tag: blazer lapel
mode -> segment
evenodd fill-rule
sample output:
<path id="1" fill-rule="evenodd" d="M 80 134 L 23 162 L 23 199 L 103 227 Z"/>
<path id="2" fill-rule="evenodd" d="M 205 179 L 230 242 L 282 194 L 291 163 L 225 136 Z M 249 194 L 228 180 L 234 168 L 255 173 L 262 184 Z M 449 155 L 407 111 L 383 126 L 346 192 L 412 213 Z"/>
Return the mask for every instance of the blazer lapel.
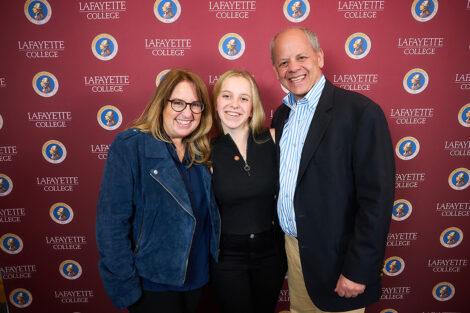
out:
<path id="1" fill-rule="evenodd" d="M 302 152 L 297 179 L 297 185 L 299 184 L 307 167 L 327 129 L 331 119 L 330 109 L 332 108 L 334 89 L 333 85 L 327 80 L 326 82 L 310 125 Z"/>
<path id="2" fill-rule="evenodd" d="M 275 142 L 277 162 L 279 165 L 280 159 L 280 141 L 282 136 L 285 123 L 289 116 L 290 110 L 290 108 L 284 104 L 282 104 L 279 110 L 278 116 L 277 116 L 276 120 L 276 124 L 274 125 L 275 129 Z"/>

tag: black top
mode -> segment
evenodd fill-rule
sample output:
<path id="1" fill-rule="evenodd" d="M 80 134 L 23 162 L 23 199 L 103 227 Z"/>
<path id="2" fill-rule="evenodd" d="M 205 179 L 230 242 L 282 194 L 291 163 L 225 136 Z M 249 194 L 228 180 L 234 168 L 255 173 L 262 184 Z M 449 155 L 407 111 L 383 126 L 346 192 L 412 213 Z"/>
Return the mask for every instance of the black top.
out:
<path id="1" fill-rule="evenodd" d="M 278 169 L 276 158 L 275 146 L 268 129 L 255 137 L 259 143 L 255 142 L 250 132 L 247 143 L 246 164 L 236 145 L 229 134 L 223 135 L 214 140 L 211 148 L 213 172 L 212 181 L 214 190 L 221 216 L 222 233 L 240 235 L 263 232 L 272 229 L 274 224 L 278 187 Z"/>

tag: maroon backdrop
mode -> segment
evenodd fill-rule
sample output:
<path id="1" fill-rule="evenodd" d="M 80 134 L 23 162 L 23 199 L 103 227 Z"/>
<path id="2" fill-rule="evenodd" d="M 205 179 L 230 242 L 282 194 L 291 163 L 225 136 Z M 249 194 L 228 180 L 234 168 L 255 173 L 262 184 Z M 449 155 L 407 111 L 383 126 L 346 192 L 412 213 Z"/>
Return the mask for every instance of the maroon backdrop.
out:
<path id="1" fill-rule="evenodd" d="M 259 85 L 268 121 L 284 95 L 271 67 L 269 45 L 272 36 L 285 27 L 304 26 L 316 31 L 325 55 L 324 75 L 337 86 L 361 92 L 380 104 L 387 117 L 396 149 L 396 202 L 385 255 L 382 299 L 365 312 L 470 312 L 468 278 L 469 249 L 463 237 L 470 224 L 469 182 L 470 130 L 470 0 L 430 0 L 428 8 L 423 0 L 392 1 L 388 0 L 368 1 L 299 1 L 301 13 L 295 11 L 295 1 L 187 1 L 183 0 L 97 1 L 18 0 L 1 2 L 0 89 L 0 240 L 0 270 L 3 277 L 10 312 L 115 312 L 103 288 L 97 269 L 98 255 L 95 242 L 94 220 L 101 175 L 109 145 L 117 133 L 128 127 L 144 108 L 165 70 L 175 67 L 190 68 L 201 76 L 211 90 L 220 74 L 232 68 L 245 69 L 253 73 Z M 285 287 L 281 292 L 277 311 L 288 310 L 288 292 Z M 208 291 L 201 312 L 216 312 L 212 297 Z M 173 4 L 170 10 L 165 9 L 165 2 Z"/>

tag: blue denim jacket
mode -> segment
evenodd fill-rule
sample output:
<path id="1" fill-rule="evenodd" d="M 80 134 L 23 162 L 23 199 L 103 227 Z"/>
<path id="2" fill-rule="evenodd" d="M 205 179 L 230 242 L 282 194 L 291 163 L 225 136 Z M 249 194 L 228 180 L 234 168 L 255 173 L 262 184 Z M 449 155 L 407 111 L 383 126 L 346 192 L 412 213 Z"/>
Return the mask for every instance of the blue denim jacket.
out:
<path id="1" fill-rule="evenodd" d="M 131 129 L 118 134 L 110 147 L 103 175 L 98 202 L 98 209 L 96 221 L 96 230 L 97 244 L 100 256 L 98 266 L 106 290 L 116 308 L 125 308 L 137 301 L 142 293 L 140 276 L 157 283 L 180 286 L 184 284 L 189 254 L 195 227 L 195 222 L 186 188 L 164 142 L 159 141 L 150 134 L 144 133 L 137 129 Z M 210 172 L 204 167 L 203 174 L 203 184 L 209 204 L 209 213 L 211 224 L 210 253 L 217 260 L 220 231 L 220 218 L 211 186 Z"/>

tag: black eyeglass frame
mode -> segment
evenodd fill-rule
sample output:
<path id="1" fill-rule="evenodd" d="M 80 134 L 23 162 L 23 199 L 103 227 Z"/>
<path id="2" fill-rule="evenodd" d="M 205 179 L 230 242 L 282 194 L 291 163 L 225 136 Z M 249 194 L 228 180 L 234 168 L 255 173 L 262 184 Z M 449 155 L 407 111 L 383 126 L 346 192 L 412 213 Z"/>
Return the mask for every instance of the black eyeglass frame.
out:
<path id="1" fill-rule="evenodd" d="M 188 105 L 189 105 L 191 112 L 195 114 L 200 114 L 204 111 L 205 107 L 205 105 L 203 102 L 197 101 L 191 102 L 191 103 L 183 101 L 184 100 L 178 99 L 169 99 L 168 101 L 170 102 L 171 106 L 172 109 L 176 112 L 181 112 L 185 110 Z M 180 110 L 176 110 L 173 105 L 177 101 L 185 104 L 185 106 Z M 200 104 L 201 108 L 201 111 L 199 112 L 194 112 L 192 106 L 194 104 Z"/>

